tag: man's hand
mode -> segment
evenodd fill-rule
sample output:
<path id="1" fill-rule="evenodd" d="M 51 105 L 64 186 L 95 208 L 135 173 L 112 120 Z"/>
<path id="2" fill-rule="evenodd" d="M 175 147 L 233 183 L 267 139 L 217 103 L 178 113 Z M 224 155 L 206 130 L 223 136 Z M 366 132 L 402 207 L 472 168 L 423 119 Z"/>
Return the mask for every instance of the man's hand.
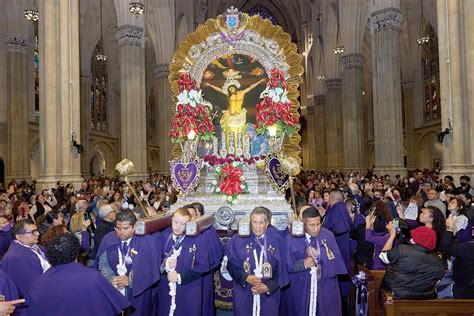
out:
<path id="1" fill-rule="evenodd" d="M 251 288 L 252 294 L 256 295 L 263 294 L 269 292 L 269 290 L 267 286 L 263 283 L 258 284 L 260 285 L 254 286 L 253 285 L 252 290 Z"/>
<path id="2" fill-rule="evenodd" d="M 321 216 L 325 216 L 326 212 L 326 209 L 320 206 L 318 206 L 317 209 L 318 211 Z"/>
<path id="3" fill-rule="evenodd" d="M 249 275 L 246 280 L 246 282 L 247 282 L 253 286 L 254 286 L 254 287 L 259 285 L 260 283 L 261 285 L 261 278 L 256 277 L 258 276 L 253 275 Z"/>
<path id="4" fill-rule="evenodd" d="M 128 286 L 129 284 L 128 276 L 116 276 L 118 277 L 114 277 L 112 282 L 114 286 L 120 290 Z"/>
<path id="5" fill-rule="evenodd" d="M 167 259 L 167 266 L 171 269 L 176 269 L 177 265 L 177 258 L 171 258 L 171 257 Z"/>
<path id="6" fill-rule="evenodd" d="M 175 271 L 172 271 L 168 272 L 168 281 L 170 282 L 177 283 L 178 279 L 178 273 Z"/>
<path id="7" fill-rule="evenodd" d="M 304 260 L 304 264 L 306 268 L 311 268 L 316 265 L 315 264 L 315 263 L 312 257 L 308 256 L 310 257 L 308 257 Z"/>
<path id="8" fill-rule="evenodd" d="M 17 304 L 21 304 L 25 302 L 25 299 L 16 299 L 18 300 L 14 300 L 5 302 L 0 302 L 0 314 L 1 316 L 5 315 L 9 315 L 13 313 L 15 309 L 15 305 Z"/>

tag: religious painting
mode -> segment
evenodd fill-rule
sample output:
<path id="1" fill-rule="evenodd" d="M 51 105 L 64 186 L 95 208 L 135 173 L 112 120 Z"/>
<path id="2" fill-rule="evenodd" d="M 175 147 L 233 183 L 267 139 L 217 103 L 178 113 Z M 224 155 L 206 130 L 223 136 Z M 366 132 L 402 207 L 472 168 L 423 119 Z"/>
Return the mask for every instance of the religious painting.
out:
<path id="1" fill-rule="evenodd" d="M 216 132 L 216 136 L 220 139 L 221 135 L 223 131 L 232 131 L 236 135 L 240 133 L 243 137 L 248 136 L 251 141 L 251 152 L 252 156 L 264 154 L 268 153 L 268 140 L 266 135 L 258 137 L 255 128 L 256 105 L 260 102 L 260 95 L 266 87 L 267 77 L 265 69 L 259 61 L 252 57 L 242 54 L 227 54 L 211 62 L 204 72 L 201 84 L 201 88 L 203 92 L 204 99 L 212 104 L 212 117 Z M 201 155 L 204 149 L 201 145 L 198 151 Z"/>

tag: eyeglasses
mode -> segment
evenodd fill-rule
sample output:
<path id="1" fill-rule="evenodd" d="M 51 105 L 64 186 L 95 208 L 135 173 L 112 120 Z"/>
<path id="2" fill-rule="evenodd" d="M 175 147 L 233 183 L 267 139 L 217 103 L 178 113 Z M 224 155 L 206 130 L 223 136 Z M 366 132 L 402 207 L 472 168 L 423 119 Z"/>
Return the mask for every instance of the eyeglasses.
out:
<path id="1" fill-rule="evenodd" d="M 21 233 L 23 234 L 28 234 L 39 235 L 39 231 L 37 230 L 34 230 L 30 231 L 25 231 Z"/>

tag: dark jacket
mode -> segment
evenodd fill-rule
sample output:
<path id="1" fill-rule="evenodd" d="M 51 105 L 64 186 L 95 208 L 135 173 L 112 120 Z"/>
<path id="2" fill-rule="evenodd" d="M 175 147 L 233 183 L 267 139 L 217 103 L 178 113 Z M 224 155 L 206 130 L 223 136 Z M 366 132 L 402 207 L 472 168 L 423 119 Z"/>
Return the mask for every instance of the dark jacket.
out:
<path id="1" fill-rule="evenodd" d="M 90 256 L 93 260 L 96 256 L 97 250 L 98 250 L 101 242 L 104 236 L 111 232 L 115 229 L 114 223 L 106 221 L 107 220 L 102 219 L 97 226 L 94 236 L 94 248 L 91 253 Z"/>
<path id="2" fill-rule="evenodd" d="M 446 231 L 440 243 L 440 249 L 452 256 L 456 257 L 453 263 L 453 269 L 452 267 L 453 274 L 452 276 L 455 283 L 453 287 L 453 297 L 461 299 L 474 299 L 474 243 L 463 243 L 459 244 L 454 242 L 454 237 L 452 232 Z"/>
<path id="3" fill-rule="evenodd" d="M 387 256 L 390 262 L 387 266 L 383 282 L 383 287 L 393 291 L 396 297 L 404 299 L 431 299 L 436 298 L 435 288 L 437 281 L 443 277 L 444 273 L 444 265 L 440 258 L 425 248 L 419 245 L 407 245 L 403 244 L 387 252 Z"/>

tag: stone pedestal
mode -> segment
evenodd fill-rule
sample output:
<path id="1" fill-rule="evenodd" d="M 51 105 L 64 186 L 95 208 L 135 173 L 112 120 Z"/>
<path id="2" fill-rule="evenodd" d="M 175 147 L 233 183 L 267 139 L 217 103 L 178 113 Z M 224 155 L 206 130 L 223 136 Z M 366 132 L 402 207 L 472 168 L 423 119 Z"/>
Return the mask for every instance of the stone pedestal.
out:
<path id="1" fill-rule="evenodd" d="M 173 159 L 172 154 L 173 145 L 169 136 L 173 111 L 171 87 L 170 83 L 168 79 L 169 73 L 169 64 L 160 64 L 155 67 L 156 82 L 155 89 L 157 98 L 158 128 L 159 162 L 159 172 L 169 172 L 169 161 Z"/>
<path id="2" fill-rule="evenodd" d="M 348 54 L 341 57 L 342 75 L 342 125 L 344 156 L 345 169 L 357 171 L 364 173 L 367 169 L 367 165 L 365 151 L 363 117 L 362 90 L 362 82 L 363 80 L 362 71 L 364 60 L 363 56 L 359 54 Z"/>
<path id="3" fill-rule="evenodd" d="M 470 1 L 443 1 L 437 0 L 437 11 L 440 76 L 440 86 L 442 130 L 450 129 L 450 133 L 444 137 L 443 146 L 443 161 L 442 176 L 450 174 L 454 176 L 456 184 L 459 185 L 459 176 L 465 174 L 474 177 L 474 148 L 473 144 L 474 136 L 474 123 L 473 108 L 474 92 L 472 88 L 472 84 L 474 73 L 474 62 L 472 58 L 472 52 L 474 48 L 471 32 L 473 25 L 472 19 L 468 18 L 474 14 L 474 3 Z"/>
<path id="4" fill-rule="evenodd" d="M 81 141 L 80 122 L 80 80 L 79 57 L 79 0 L 70 0 L 68 1 L 39 1 L 39 36 L 40 76 L 39 80 L 40 92 L 40 117 L 39 121 L 40 151 L 40 174 L 36 188 L 38 192 L 43 188 L 54 187 L 59 179 L 79 186 L 82 181 L 80 174 L 80 155 L 71 143 L 71 138 L 74 133 L 77 142 Z"/>
<path id="5" fill-rule="evenodd" d="M 339 169 L 344 166 L 343 138 L 342 129 L 341 88 L 342 88 L 341 79 L 330 79 L 325 81 L 326 87 L 325 103 L 326 145 L 327 169 Z"/>
<path id="6" fill-rule="evenodd" d="M 146 111 L 145 56 L 143 28 L 131 25 L 122 25 L 117 32 L 116 37 L 118 41 L 119 51 L 120 83 L 121 99 L 120 97 L 121 133 L 121 149 L 120 160 L 126 158 L 133 162 L 135 169 L 135 173 L 131 176 L 129 176 L 129 180 L 142 180 L 147 177 L 147 164 Z"/>
<path id="7" fill-rule="evenodd" d="M 375 159 L 376 173 L 380 175 L 389 174 L 393 179 L 396 174 L 406 175 L 403 158 L 404 151 L 403 140 L 402 117 L 401 88 L 400 60 L 399 37 L 400 28 L 403 21 L 403 16 L 399 9 L 393 8 L 386 8 L 372 13 L 371 20 L 372 42 L 374 55 L 371 57 L 374 59 L 373 72 L 373 99 Z"/>
<path id="8" fill-rule="evenodd" d="M 27 39 L 20 36 L 13 36 L 6 39 L 6 46 L 8 53 L 8 59 L 7 66 L 8 72 L 7 76 L 8 90 L 8 150 L 6 182 L 15 179 L 19 179 L 31 180 L 30 171 L 29 133 L 28 114 L 28 56 L 31 46 Z"/>

